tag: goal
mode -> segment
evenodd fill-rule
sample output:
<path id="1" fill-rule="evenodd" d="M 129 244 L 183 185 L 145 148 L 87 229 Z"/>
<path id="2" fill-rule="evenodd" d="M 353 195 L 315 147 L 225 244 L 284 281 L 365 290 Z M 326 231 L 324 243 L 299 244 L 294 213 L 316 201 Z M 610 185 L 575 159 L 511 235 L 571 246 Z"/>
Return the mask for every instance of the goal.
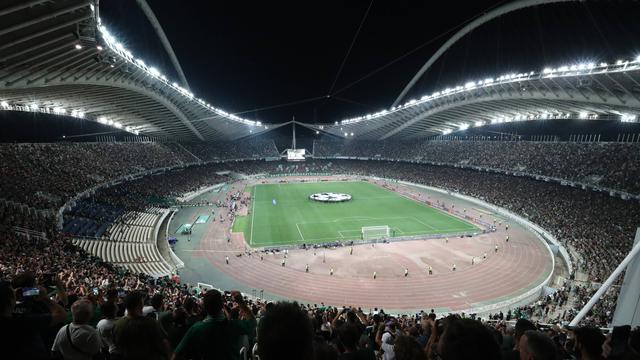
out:
<path id="1" fill-rule="evenodd" d="M 361 230 L 362 239 L 367 240 L 385 238 L 389 238 L 391 233 L 390 227 L 385 225 L 386 226 L 374 226 L 362 227 Z"/>

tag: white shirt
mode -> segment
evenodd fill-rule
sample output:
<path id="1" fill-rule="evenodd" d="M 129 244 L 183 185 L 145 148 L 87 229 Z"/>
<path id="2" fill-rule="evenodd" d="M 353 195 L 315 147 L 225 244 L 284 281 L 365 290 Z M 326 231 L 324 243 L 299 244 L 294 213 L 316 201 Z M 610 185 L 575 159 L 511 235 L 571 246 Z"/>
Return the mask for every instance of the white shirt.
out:
<path id="1" fill-rule="evenodd" d="M 391 334 L 389 332 L 385 332 L 381 337 L 382 343 L 380 347 L 384 352 L 383 355 L 383 360 L 395 360 L 394 346 L 392 342 L 393 342 L 393 338 Z"/>
<path id="2" fill-rule="evenodd" d="M 65 360 L 91 360 L 92 356 L 96 354 L 100 351 L 102 344 L 99 336 L 97 330 L 89 325 L 79 325 L 73 323 L 63 326 L 58 332 L 53 344 L 52 350 L 60 353 Z M 69 330 L 71 337 L 71 339 L 67 336 L 67 326 L 69 326 Z M 70 340 L 72 340 L 74 347 L 82 351 L 81 352 L 74 349 L 71 345 Z"/>
<path id="3" fill-rule="evenodd" d="M 97 331 L 103 344 L 107 345 L 109 349 L 109 353 L 112 353 L 116 352 L 115 337 L 115 332 L 114 330 L 115 324 L 118 319 L 101 319 L 96 326 Z"/>

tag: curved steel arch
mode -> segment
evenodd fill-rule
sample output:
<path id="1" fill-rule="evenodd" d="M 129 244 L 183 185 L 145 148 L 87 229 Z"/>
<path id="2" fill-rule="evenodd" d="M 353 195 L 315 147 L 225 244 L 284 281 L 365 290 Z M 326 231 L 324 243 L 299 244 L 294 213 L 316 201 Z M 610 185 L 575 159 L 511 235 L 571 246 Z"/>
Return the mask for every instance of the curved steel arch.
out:
<path id="1" fill-rule="evenodd" d="M 154 29 L 170 59 L 184 87 L 188 90 L 190 90 L 190 88 L 185 75 L 177 58 L 174 51 L 161 26 L 154 13 L 145 0 L 136 0 L 136 1 L 142 10 Z"/>
<path id="2" fill-rule="evenodd" d="M 496 18 L 514 11 L 520 10 L 529 7 L 541 5 L 545 4 L 576 1 L 581 2 L 585 0 L 522 0 L 506 4 L 495 9 L 474 20 L 461 29 L 456 33 L 432 55 L 429 59 L 420 69 L 402 91 L 390 107 L 395 107 L 404 97 L 421 77 L 450 47 L 467 34 L 482 25 Z"/>

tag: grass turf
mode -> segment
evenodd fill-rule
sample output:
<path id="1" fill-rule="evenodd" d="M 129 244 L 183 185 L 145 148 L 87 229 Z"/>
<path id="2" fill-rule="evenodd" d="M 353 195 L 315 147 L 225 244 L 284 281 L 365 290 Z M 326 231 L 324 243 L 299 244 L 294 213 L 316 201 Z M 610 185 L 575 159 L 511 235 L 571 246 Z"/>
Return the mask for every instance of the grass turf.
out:
<path id="1" fill-rule="evenodd" d="M 477 230 L 474 225 L 428 206 L 406 198 L 395 193 L 366 182 L 321 182 L 317 183 L 267 184 L 256 185 L 251 189 L 253 194 L 249 216 L 236 218 L 233 228 L 233 232 L 243 232 L 247 243 L 253 247 L 257 247 L 300 244 L 304 243 L 308 244 L 361 239 L 361 227 L 388 225 L 397 236 L 404 236 L 453 233 Z M 351 194 L 352 201 L 340 203 L 321 203 L 309 199 L 309 195 L 321 192 L 331 192 Z M 273 198 L 278 202 L 275 206 L 272 202 Z"/>

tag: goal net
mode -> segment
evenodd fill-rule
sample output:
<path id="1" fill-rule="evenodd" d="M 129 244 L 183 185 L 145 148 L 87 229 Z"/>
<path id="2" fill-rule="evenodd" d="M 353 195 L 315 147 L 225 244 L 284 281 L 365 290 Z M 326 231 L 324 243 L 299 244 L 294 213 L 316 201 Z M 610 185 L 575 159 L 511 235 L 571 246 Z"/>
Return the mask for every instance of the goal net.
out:
<path id="1" fill-rule="evenodd" d="M 370 226 L 366 227 L 361 228 L 362 239 L 365 240 L 375 239 L 386 238 L 390 237 L 391 231 L 389 226 Z"/>

